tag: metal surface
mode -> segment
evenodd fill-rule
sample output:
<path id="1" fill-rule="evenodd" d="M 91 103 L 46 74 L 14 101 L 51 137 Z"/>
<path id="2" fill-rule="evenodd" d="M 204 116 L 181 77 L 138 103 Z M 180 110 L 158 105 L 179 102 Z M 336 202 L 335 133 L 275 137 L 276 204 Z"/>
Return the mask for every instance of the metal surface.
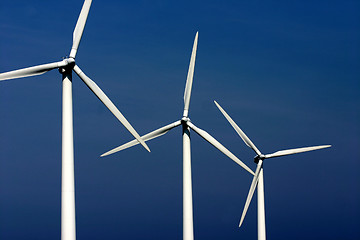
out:
<path id="1" fill-rule="evenodd" d="M 147 141 L 163 135 L 175 127 L 182 125 L 183 131 L 182 130 L 183 142 L 183 240 L 193 240 L 194 236 L 193 227 L 193 216 L 192 193 L 191 168 L 191 151 L 190 128 L 215 147 L 238 164 L 243 167 L 252 174 L 255 174 L 233 154 L 208 133 L 192 124 L 192 123 L 188 117 L 191 92 L 193 80 L 194 69 L 198 38 L 198 33 L 196 33 L 190 63 L 186 84 L 184 95 L 184 110 L 182 119 L 163 127 L 153 131 L 141 137 L 145 141 Z M 106 156 L 138 144 L 135 140 L 133 140 L 109 151 L 100 156 Z"/>
<path id="2" fill-rule="evenodd" d="M 257 185 L 258 185 L 258 203 L 258 240 L 266 240 L 265 223 L 265 217 L 264 194 L 263 169 L 263 162 L 265 159 L 282 156 L 298 153 L 316 150 L 331 147 L 331 145 L 326 145 L 309 147 L 284 150 L 278 151 L 274 153 L 265 155 L 260 152 L 252 142 L 240 128 L 231 118 L 221 106 L 215 101 L 214 101 L 216 105 L 222 113 L 242 139 L 244 143 L 255 151 L 257 155 L 254 160 L 257 164 L 257 168 L 250 187 L 241 218 L 239 225 L 240 228 L 244 220 L 253 195 Z"/>
<path id="3" fill-rule="evenodd" d="M 87 77 L 75 63 L 75 58 L 84 29 L 92 0 L 85 0 L 73 34 L 73 42 L 70 57 L 58 62 L 40 65 L 12 71 L 0 74 L 0 80 L 6 80 L 34 76 L 42 74 L 57 68 L 62 75 L 63 81 L 63 98 L 62 121 L 62 169 L 61 202 L 61 240 L 76 240 L 75 221 L 75 202 L 74 179 L 74 162 L 73 139 L 72 85 L 72 69 L 104 104 L 143 146 L 149 151 L 151 151 L 130 124 L 100 88 L 88 77 Z"/>

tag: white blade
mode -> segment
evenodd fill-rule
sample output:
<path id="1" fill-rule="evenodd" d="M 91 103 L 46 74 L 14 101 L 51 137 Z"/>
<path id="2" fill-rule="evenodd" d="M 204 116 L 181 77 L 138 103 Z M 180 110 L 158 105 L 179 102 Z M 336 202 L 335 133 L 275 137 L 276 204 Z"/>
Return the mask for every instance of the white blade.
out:
<path id="1" fill-rule="evenodd" d="M 151 132 L 141 137 L 144 141 L 147 141 L 161 136 L 165 134 L 170 130 L 173 128 L 178 126 L 181 125 L 181 121 L 180 120 L 175 122 L 158 129 Z M 117 152 L 131 147 L 136 145 L 140 143 L 135 139 L 135 140 L 129 142 L 111 150 L 101 155 L 101 157 L 103 157 Z"/>
<path id="2" fill-rule="evenodd" d="M 83 32 L 86 22 L 90 8 L 92 1 L 93 0 L 85 0 L 80 14 L 75 28 L 73 34 L 73 43 L 72 48 L 70 54 L 70 58 L 75 58 L 77 51 Z"/>
<path id="3" fill-rule="evenodd" d="M 216 105 L 218 108 L 229 122 L 242 139 L 245 143 L 245 144 L 251 148 L 255 151 L 257 155 L 261 155 L 261 153 L 257 148 L 247 136 L 238 126 L 225 111 L 216 101 L 214 101 Z"/>
<path id="4" fill-rule="evenodd" d="M 219 150 L 242 167 L 246 170 L 253 175 L 254 175 L 254 172 L 246 165 L 233 154 L 226 148 L 208 133 L 205 131 L 197 127 L 193 124 L 191 122 L 187 122 L 187 125 L 203 138 Z"/>
<path id="5" fill-rule="evenodd" d="M 75 65 L 73 70 L 75 71 L 75 72 L 79 77 L 92 91 L 104 104 L 127 129 L 143 146 L 144 148 L 150 152 L 150 150 L 146 144 L 140 137 L 139 135 L 126 119 L 111 101 L 106 95 L 98 86 L 98 85 L 85 75 L 77 65 Z"/>
<path id="6" fill-rule="evenodd" d="M 331 145 L 321 145 L 323 146 L 318 146 L 308 147 L 300 148 L 285 150 L 278 151 L 274 153 L 265 155 L 265 158 L 270 158 L 277 157 L 281 156 L 294 154 L 299 153 L 311 151 L 320 149 L 327 148 L 331 147 Z"/>
<path id="7" fill-rule="evenodd" d="M 198 39 L 198 33 L 197 31 L 195 38 L 193 46 L 192 53 L 189 66 L 186 84 L 184 94 L 184 111 L 183 116 L 186 117 L 188 116 L 189 105 L 190 101 L 192 85 L 193 81 L 194 70 L 195 64 L 196 55 Z"/>
<path id="8" fill-rule="evenodd" d="M 246 201 L 241 218 L 239 225 L 239 228 L 242 224 L 248 209 L 250 203 L 253 195 L 256 188 L 257 183 L 258 181 L 259 175 L 263 162 L 262 160 L 259 160 L 255 173 L 255 174 L 252 181 L 249 191 Z"/>
<path id="9" fill-rule="evenodd" d="M 12 71 L 3 73 L 0 74 L 0 81 L 4 80 L 8 80 L 10 79 L 27 77 L 31 76 L 40 75 L 45 73 L 56 68 L 66 65 L 67 64 L 63 61 L 59 62 L 58 62 L 46 64 L 30 67 Z"/>

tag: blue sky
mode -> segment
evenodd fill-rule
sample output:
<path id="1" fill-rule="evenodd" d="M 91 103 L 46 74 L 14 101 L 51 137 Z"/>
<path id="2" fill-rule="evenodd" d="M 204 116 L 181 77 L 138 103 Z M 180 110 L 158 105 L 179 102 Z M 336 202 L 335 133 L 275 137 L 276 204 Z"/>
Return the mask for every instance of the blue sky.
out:
<path id="1" fill-rule="evenodd" d="M 332 143 L 331 149 L 268 160 L 264 165 L 267 235 L 269 239 L 360 239 L 360 189 L 359 160 L 360 126 L 360 82 L 360 3 L 356 1 L 206 1 L 98 1 L 94 0 L 77 56 L 77 63 L 105 92 L 141 135 L 179 119 L 182 115 L 183 93 L 194 36 L 199 30 L 199 42 L 189 116 L 196 125 L 210 133 L 254 170 L 253 152 L 244 144 L 214 105 L 213 100 L 217 100 L 262 151 L 268 153 L 282 149 Z M 182 239 L 182 144 L 180 127 L 149 143 L 151 154 L 139 146 L 101 159 L 100 154 L 133 138 L 129 133 L 75 75 L 73 82 L 77 239 Z M 61 119 L 61 75 L 55 70 L 40 76 L 0 83 L 0 239 L 60 239 Z M 195 239 L 256 239 L 256 203 L 252 203 L 242 228 L 237 227 L 251 180 L 250 175 L 198 136 L 192 132 L 192 154 Z M 56 61 L 70 53 L 72 34 L 83 1 L 66 1 L 13 0 L 0 2 L 0 72 Z"/>

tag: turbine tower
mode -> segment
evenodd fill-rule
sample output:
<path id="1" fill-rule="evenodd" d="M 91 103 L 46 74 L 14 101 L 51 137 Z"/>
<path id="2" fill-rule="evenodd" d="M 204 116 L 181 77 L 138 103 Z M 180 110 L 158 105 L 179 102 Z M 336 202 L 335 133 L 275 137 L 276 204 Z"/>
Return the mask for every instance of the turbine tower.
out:
<path id="1" fill-rule="evenodd" d="M 193 240 L 194 237 L 193 232 L 193 215 L 192 192 L 191 163 L 190 134 L 190 128 L 215 147 L 250 173 L 254 175 L 253 171 L 249 168 L 234 155 L 207 132 L 195 126 L 190 120 L 188 116 L 194 70 L 198 38 L 198 31 L 195 37 L 187 78 L 184 95 L 184 106 L 183 117 L 179 120 L 175 122 L 153 131 L 141 137 L 145 142 L 165 134 L 170 130 L 182 124 L 183 148 L 183 240 Z M 138 144 L 136 140 L 127 143 L 105 153 L 101 155 L 102 157 L 120 151 Z"/>
<path id="2" fill-rule="evenodd" d="M 258 240 L 266 240 L 265 219 L 264 193 L 263 167 L 263 161 L 266 159 L 288 155 L 305 152 L 326 148 L 331 147 L 331 145 L 327 145 L 307 147 L 285 150 L 278 151 L 270 154 L 262 154 L 258 149 L 246 135 L 231 118 L 219 104 L 215 101 L 214 101 L 216 105 L 222 113 L 232 126 L 242 139 L 247 146 L 254 150 L 257 155 L 255 156 L 254 160 L 257 166 L 250 188 L 246 201 L 239 225 L 239 228 L 242 224 L 244 219 L 256 187 L 257 184 L 258 188 Z"/>
<path id="3" fill-rule="evenodd" d="M 8 72 L 0 74 L 0 81 L 5 80 L 33 76 L 42 74 L 57 68 L 62 75 L 62 84 L 63 88 L 62 101 L 62 156 L 61 211 L 61 240 L 76 240 L 75 219 L 75 203 L 74 180 L 74 164 L 73 141 L 73 132 L 72 87 L 72 69 L 78 76 L 88 87 L 103 103 L 140 143 L 150 152 L 149 148 L 130 124 L 111 101 L 99 87 L 96 83 L 91 80 L 79 67 L 75 62 L 75 58 L 83 32 L 92 1 L 93 0 L 85 0 L 73 34 L 73 44 L 68 58 L 58 62 L 50 63 Z"/>

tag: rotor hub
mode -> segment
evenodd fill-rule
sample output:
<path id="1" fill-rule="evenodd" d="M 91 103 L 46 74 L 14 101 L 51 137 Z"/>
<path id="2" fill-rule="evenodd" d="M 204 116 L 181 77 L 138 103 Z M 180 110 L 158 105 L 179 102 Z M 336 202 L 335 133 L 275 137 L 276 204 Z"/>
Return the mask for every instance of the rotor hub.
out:
<path id="1" fill-rule="evenodd" d="M 254 162 L 257 164 L 259 161 L 260 160 L 264 161 L 266 159 L 265 155 L 261 154 L 262 155 L 258 155 L 254 157 Z"/>
<path id="2" fill-rule="evenodd" d="M 187 124 L 187 122 L 191 122 L 190 118 L 186 117 L 182 117 L 181 121 L 183 125 L 184 124 Z"/>
<path id="3" fill-rule="evenodd" d="M 186 117 L 182 117 L 181 121 L 185 122 L 189 122 L 190 121 L 191 122 L 190 118 Z"/>
<path id="4" fill-rule="evenodd" d="M 59 66 L 59 71 L 61 74 L 65 74 L 65 73 L 70 71 L 74 68 L 75 64 L 75 59 L 70 57 L 71 58 L 63 58 L 63 63 L 64 65 L 60 67 Z"/>

